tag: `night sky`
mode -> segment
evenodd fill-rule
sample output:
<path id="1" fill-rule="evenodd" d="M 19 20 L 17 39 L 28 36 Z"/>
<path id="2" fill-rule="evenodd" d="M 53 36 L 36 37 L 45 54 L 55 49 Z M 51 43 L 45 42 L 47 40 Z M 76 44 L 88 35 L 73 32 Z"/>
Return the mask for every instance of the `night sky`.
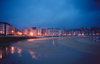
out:
<path id="1" fill-rule="evenodd" d="M 19 29 L 25 28 L 28 27 L 33 27 L 35 26 L 45 28 L 43 27 L 54 28 L 63 28 L 70 29 L 74 28 L 89 27 L 100 27 L 100 0 L 0 0 L 0 21 L 7 22 L 12 25 L 18 28 Z"/>

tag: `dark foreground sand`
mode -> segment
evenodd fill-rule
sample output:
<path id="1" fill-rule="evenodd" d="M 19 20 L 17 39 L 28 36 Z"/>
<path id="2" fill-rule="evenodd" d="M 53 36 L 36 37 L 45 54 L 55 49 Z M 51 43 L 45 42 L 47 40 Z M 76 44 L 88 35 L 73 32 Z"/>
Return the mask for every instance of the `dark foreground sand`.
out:
<path id="1" fill-rule="evenodd" d="M 35 39 L 31 39 L 15 42 L 17 43 L 11 43 L 8 47 L 8 53 L 3 53 L 3 57 L 1 62 L 0 60 L 0 64 L 100 64 L 100 42 L 96 42 L 92 40 L 91 41 L 89 37 L 83 37 L 85 36 L 80 37 L 76 36 L 69 36 L 65 37 L 51 37 L 43 38 Z M 4 51 L 6 50 L 6 47 L 0 50 Z"/>

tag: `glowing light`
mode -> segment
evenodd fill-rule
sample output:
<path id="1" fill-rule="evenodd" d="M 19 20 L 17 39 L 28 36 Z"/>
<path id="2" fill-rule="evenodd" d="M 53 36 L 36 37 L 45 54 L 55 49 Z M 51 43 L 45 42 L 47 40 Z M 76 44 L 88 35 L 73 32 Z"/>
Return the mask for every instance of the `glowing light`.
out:
<path id="1" fill-rule="evenodd" d="M 6 46 L 6 53 L 8 49 Z"/>
<path id="2" fill-rule="evenodd" d="M 0 31 L 1 34 L 3 34 L 3 31 Z"/>
<path id="3" fill-rule="evenodd" d="M 7 53 L 8 48 L 6 46 L 6 55 Z"/>
<path id="4" fill-rule="evenodd" d="M 32 42 L 36 39 L 27 39 L 27 41 Z"/>
<path id="5" fill-rule="evenodd" d="M 55 41 L 53 39 L 53 47 L 55 47 Z"/>
<path id="6" fill-rule="evenodd" d="M 11 48 L 11 52 L 13 55 L 15 51 L 15 47 L 13 45 Z"/>
<path id="7" fill-rule="evenodd" d="M 10 31 L 13 33 L 14 33 L 14 30 Z"/>
<path id="8" fill-rule="evenodd" d="M 17 48 L 17 51 L 20 55 L 22 51 L 20 48 Z"/>
<path id="9" fill-rule="evenodd" d="M 0 59 L 2 59 L 2 50 L 0 50 Z"/>
<path id="10" fill-rule="evenodd" d="M 81 34 L 78 34 L 78 36 L 81 36 Z"/>
<path id="11" fill-rule="evenodd" d="M 84 33 L 82 33 L 82 36 L 84 36 Z"/>
<path id="12" fill-rule="evenodd" d="M 41 33 L 38 33 L 38 35 L 41 35 Z"/>
<path id="13" fill-rule="evenodd" d="M 39 38 L 37 39 L 27 39 L 27 41 L 32 42 L 39 40 L 48 40 L 48 38 Z"/>
<path id="14" fill-rule="evenodd" d="M 17 32 L 18 35 L 22 35 L 22 33 L 21 32 Z"/>
<path id="15" fill-rule="evenodd" d="M 30 36 L 33 36 L 33 34 L 34 33 L 30 32 Z"/>
<path id="16" fill-rule="evenodd" d="M 21 55 L 22 49 L 18 48 L 17 48 L 17 54 L 18 52 L 19 56 L 23 56 Z"/>
<path id="17" fill-rule="evenodd" d="M 63 34 L 65 36 L 68 34 Z"/>
<path id="18" fill-rule="evenodd" d="M 96 33 L 96 35 L 100 35 L 100 33 Z"/>
<path id="19" fill-rule="evenodd" d="M 49 28 L 45 28 L 46 32 L 48 29 Z"/>
<path id="20" fill-rule="evenodd" d="M 70 36 L 72 34 L 68 33 L 70 34 L 66 34 Z"/>
<path id="21" fill-rule="evenodd" d="M 30 50 L 29 53 L 31 54 L 32 58 L 37 59 L 36 55 L 34 54 L 36 53 Z"/>

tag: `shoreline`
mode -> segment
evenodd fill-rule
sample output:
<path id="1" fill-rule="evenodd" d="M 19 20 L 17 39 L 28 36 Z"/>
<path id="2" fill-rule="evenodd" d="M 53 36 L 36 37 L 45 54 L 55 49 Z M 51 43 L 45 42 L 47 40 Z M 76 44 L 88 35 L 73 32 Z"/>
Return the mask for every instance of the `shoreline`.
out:
<path id="1" fill-rule="evenodd" d="M 96 42 L 87 37 L 74 37 L 68 38 L 70 37 L 66 38 L 62 39 L 64 40 L 59 40 L 57 41 L 59 44 L 72 49 L 75 50 L 80 51 L 78 52 L 86 53 L 94 55 L 100 56 L 99 53 L 100 55 L 100 50 L 99 52 L 100 48 L 100 42 Z"/>
<path id="2" fill-rule="evenodd" d="M 69 37 L 72 38 L 70 37 L 74 38 L 72 37 L 84 38 L 91 39 L 89 40 L 94 41 L 96 40 L 92 38 L 96 38 L 96 36 L 46 36 L 38 37 L 34 37 L 22 36 L 2 36 L 4 37 L 0 37 L 0 44 L 4 43 L 13 42 L 19 41 L 27 39 L 32 39 L 43 38 L 47 38 L 51 37 L 49 38 L 56 37 Z M 99 37 L 100 39 L 100 34 Z"/>
<path id="3" fill-rule="evenodd" d="M 6 37 L 0 37 L 0 44 L 5 43 L 9 43 L 10 41 L 10 43 L 23 40 L 28 39 L 38 38 L 40 37 L 25 37 L 27 36 L 23 37 L 16 37 L 8 36 Z"/>

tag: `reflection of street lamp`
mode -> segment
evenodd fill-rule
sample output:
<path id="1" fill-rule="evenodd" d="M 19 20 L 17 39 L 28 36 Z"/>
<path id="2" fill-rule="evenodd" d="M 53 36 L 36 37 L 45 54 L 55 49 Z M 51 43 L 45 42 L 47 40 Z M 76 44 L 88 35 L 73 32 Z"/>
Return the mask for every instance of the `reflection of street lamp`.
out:
<path id="1" fill-rule="evenodd" d="M 11 52 L 13 55 L 15 51 L 15 47 L 13 45 L 11 48 Z"/>
<path id="2" fill-rule="evenodd" d="M 20 48 L 17 48 L 17 51 L 20 55 L 22 51 Z"/>
<path id="3" fill-rule="evenodd" d="M 0 59 L 2 59 L 2 50 L 0 50 Z"/>

